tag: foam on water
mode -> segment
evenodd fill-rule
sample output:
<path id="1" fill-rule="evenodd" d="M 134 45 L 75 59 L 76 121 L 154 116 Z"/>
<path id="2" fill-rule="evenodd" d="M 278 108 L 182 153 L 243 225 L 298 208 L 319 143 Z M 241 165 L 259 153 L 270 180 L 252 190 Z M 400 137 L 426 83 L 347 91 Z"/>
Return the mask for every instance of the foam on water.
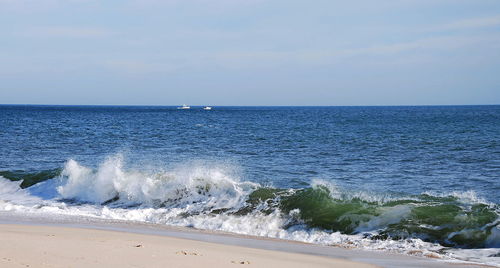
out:
<path id="1" fill-rule="evenodd" d="M 112 200 L 131 205 L 137 204 L 145 206 L 181 207 L 189 206 L 192 211 L 202 211 L 208 208 L 215 209 L 222 209 L 227 208 L 238 209 L 244 202 L 249 193 L 258 187 L 258 184 L 247 182 L 240 182 L 228 176 L 224 169 L 220 167 L 193 166 L 189 167 L 181 167 L 169 172 L 164 171 L 152 173 L 133 171 L 124 172 L 123 167 L 123 158 L 118 155 L 107 159 L 96 171 L 80 165 L 75 160 L 69 160 L 66 164 L 60 179 L 67 181 L 56 189 L 62 198 L 100 204 Z"/>
<path id="2" fill-rule="evenodd" d="M 341 247 L 353 247 L 376 250 L 382 250 L 459 261 L 471 261 L 500 266 L 496 254 L 500 254 L 500 235 L 498 209 L 491 204 L 486 204 L 472 192 L 443 194 L 427 193 L 421 196 L 398 196 L 358 191 L 348 191 L 328 181 L 314 180 L 308 189 L 280 189 L 266 188 L 256 183 L 240 180 L 235 168 L 229 165 L 198 163 L 189 163 L 170 170 L 141 170 L 125 169 L 122 155 L 115 155 L 107 159 L 96 169 L 86 167 L 73 160 L 68 160 L 58 177 L 36 184 L 26 189 L 20 189 L 20 181 L 12 182 L 0 176 L 0 210 L 36 214 L 72 215 L 164 224 L 292 240 Z M 462 203 L 471 208 L 479 206 L 478 211 L 487 211 L 471 221 L 477 221 L 496 212 L 497 218 L 481 226 L 473 225 L 458 231 L 447 233 L 449 237 L 444 242 L 455 243 L 454 236 L 475 239 L 480 235 L 487 235 L 481 248 L 466 249 L 447 247 L 431 241 L 425 242 L 426 237 L 410 233 L 408 228 L 428 231 L 430 235 L 449 227 L 450 223 L 423 223 L 417 226 L 409 224 L 418 219 L 415 211 L 432 205 L 443 206 L 452 204 L 451 209 L 458 209 Z M 477 213 L 464 208 L 452 216 L 463 217 L 466 222 Z M 312 218 L 308 216 L 307 209 L 312 207 L 315 211 Z M 338 221 L 338 225 L 331 225 L 330 218 Z M 340 214 L 333 210 L 347 210 Z"/>
<path id="3" fill-rule="evenodd" d="M 342 200 L 350 200 L 359 199 L 365 201 L 374 203 L 381 204 L 388 202 L 393 201 L 404 199 L 413 198 L 408 196 L 398 196 L 382 193 L 374 192 L 370 192 L 365 190 L 361 191 L 351 190 L 347 191 L 338 186 L 334 182 L 321 179 L 313 179 L 311 182 L 311 187 L 314 188 L 323 187 L 329 190 L 329 194 L 333 199 Z"/>
<path id="4" fill-rule="evenodd" d="M 0 177 L 0 210 L 5 210 L 22 209 L 26 206 L 33 206 L 41 203 L 42 201 L 41 199 L 35 196 L 30 195 L 28 191 L 20 188 L 21 181 L 10 181 L 1 176 Z"/>

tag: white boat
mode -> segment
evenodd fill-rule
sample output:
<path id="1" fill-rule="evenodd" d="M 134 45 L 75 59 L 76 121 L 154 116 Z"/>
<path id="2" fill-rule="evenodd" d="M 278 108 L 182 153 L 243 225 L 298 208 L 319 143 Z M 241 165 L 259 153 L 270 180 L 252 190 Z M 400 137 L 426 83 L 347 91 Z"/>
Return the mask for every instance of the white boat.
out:
<path id="1" fill-rule="evenodd" d="M 205 110 L 212 110 L 212 107 L 208 106 L 206 106 L 202 109 Z"/>
<path id="2" fill-rule="evenodd" d="M 184 103 L 181 107 L 177 107 L 177 109 L 190 109 L 191 107 L 185 104 Z"/>

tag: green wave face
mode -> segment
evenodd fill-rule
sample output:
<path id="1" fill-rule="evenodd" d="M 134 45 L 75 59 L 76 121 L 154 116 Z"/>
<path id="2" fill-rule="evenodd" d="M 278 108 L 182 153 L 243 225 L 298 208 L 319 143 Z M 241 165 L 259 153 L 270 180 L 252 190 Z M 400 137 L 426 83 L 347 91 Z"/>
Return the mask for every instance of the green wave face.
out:
<path id="1" fill-rule="evenodd" d="M 356 227 L 362 222 L 366 222 L 373 216 L 380 215 L 377 207 L 368 203 L 353 199 L 348 201 L 336 200 L 330 197 L 330 192 L 325 187 L 311 188 L 300 190 L 296 193 L 290 196 L 284 197 L 281 202 L 280 207 L 283 211 L 288 213 L 299 208 L 300 218 L 311 227 L 335 231 L 340 231 L 343 233 L 350 234 L 354 233 Z"/>
<path id="2" fill-rule="evenodd" d="M 487 238 L 491 233 L 491 229 L 497 225 L 498 214 L 491 208 L 483 204 L 478 204 L 465 208 L 456 204 L 449 204 L 423 205 L 417 206 L 412 209 L 411 217 L 396 224 L 389 225 L 381 234 L 396 239 L 402 239 L 414 236 L 433 242 L 437 242 L 445 246 L 449 246 L 471 248 L 486 247 L 485 242 Z"/>
<path id="3" fill-rule="evenodd" d="M 436 242 L 445 246 L 472 248 L 486 247 L 486 239 L 491 233 L 492 228 L 499 224 L 498 207 L 484 204 L 465 204 L 455 197 L 435 197 L 427 195 L 420 195 L 411 200 L 399 200 L 382 203 L 365 201 L 359 198 L 345 199 L 338 199 L 332 198 L 329 190 L 325 187 L 318 187 L 299 190 L 292 195 L 282 196 L 279 205 L 282 212 L 289 213 L 298 209 L 298 218 L 310 227 L 348 234 L 355 234 L 363 231 L 376 231 L 376 235 L 370 236 L 374 239 L 395 239 L 418 238 L 430 242 Z M 404 211 L 395 218 L 390 211 Z M 375 226 L 370 229 L 370 223 Z"/>
<path id="4" fill-rule="evenodd" d="M 438 243 L 446 247 L 473 248 L 492 247 L 487 242 L 493 228 L 497 228 L 500 223 L 499 213 L 500 209 L 498 205 L 494 205 L 462 200 L 458 197 L 450 196 L 438 197 L 424 194 L 401 199 L 386 201 L 368 201 L 360 197 L 345 195 L 334 196 L 327 187 L 319 185 L 311 188 L 297 189 L 258 188 L 249 195 L 246 201 L 246 205 L 236 211 L 231 208 L 217 209 L 207 207 L 205 212 L 215 214 L 224 214 L 245 215 L 257 211 L 261 213 L 269 214 L 278 210 L 286 217 L 291 218 L 285 229 L 299 224 L 304 224 L 311 228 L 315 228 L 331 232 L 339 232 L 345 234 L 363 234 L 372 239 L 391 239 L 398 240 L 412 238 L 419 238 L 425 241 Z M 0 171 L 0 176 L 13 181 L 21 181 L 20 188 L 26 188 L 61 175 L 61 168 L 32 173 L 24 171 Z M 119 196 L 102 204 L 107 205 L 119 201 Z M 208 192 L 209 188 L 198 189 L 199 195 Z M 493 246 L 498 246 L 496 241 Z"/>
<path id="5" fill-rule="evenodd" d="M 62 169 L 52 169 L 50 170 L 45 170 L 38 172 L 30 172 L 18 170 L 14 171 L 0 171 L 0 176 L 12 181 L 22 181 L 20 185 L 21 188 L 27 188 L 36 184 L 56 177 L 60 175 Z"/>

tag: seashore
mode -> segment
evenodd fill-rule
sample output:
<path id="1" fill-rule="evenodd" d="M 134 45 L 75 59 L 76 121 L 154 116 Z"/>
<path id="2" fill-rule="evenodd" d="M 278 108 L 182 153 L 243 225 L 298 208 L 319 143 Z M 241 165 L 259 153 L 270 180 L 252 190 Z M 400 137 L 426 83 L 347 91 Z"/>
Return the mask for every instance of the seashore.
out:
<path id="1" fill-rule="evenodd" d="M 352 261 L 304 254 L 250 248 L 171 237 L 104 230 L 65 227 L 22 225 L 0 225 L 0 267 L 7 267 L 241 267 L 310 267 L 336 267 L 367 268 L 376 266 Z"/>
<path id="2" fill-rule="evenodd" d="M 174 227 L 124 221 L 106 221 L 92 218 L 72 217 L 53 219 L 49 217 L 31 217 L 15 213 L 1 212 L 0 217 L 0 267 L 270 267 L 276 268 L 287 267 L 418 267 L 485 267 L 487 266 L 464 263 L 448 263 L 428 258 L 417 257 L 381 252 L 323 246 L 291 241 L 240 235 L 181 227 Z"/>

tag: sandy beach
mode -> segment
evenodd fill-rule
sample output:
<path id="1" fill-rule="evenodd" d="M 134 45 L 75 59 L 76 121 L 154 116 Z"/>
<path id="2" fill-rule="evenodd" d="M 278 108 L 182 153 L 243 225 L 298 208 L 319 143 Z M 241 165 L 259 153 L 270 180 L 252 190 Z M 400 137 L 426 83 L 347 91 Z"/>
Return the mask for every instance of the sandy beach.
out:
<path id="1" fill-rule="evenodd" d="M 92 0 L 0 0 L 0 23 L 5 26 L 0 39 L 0 267 L 187 267 L 191 268 L 260 267 L 270 268 L 359 267 L 404 268 L 500 268 L 500 0 L 438 1 L 409 0 L 389 1 L 147 0 L 100 1 Z"/>
<path id="2" fill-rule="evenodd" d="M 225 245 L 170 237 L 111 231 L 49 226 L 38 226 L 3 224 L 0 227 L 0 267 L 241 267 L 314 267 L 378 267 L 373 265 L 346 260 L 301 254 Z"/>

